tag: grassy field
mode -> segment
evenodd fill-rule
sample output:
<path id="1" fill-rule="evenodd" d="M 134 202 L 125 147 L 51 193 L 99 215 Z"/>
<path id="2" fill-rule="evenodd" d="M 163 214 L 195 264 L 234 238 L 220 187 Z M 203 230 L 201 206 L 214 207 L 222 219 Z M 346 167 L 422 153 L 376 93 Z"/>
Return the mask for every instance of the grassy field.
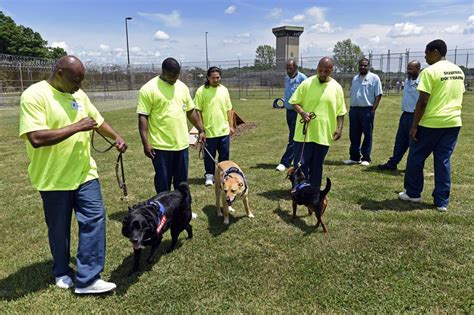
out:
<path id="1" fill-rule="evenodd" d="M 203 186 L 203 162 L 199 160 L 197 150 L 190 149 L 189 181 L 194 198 L 193 209 L 200 216 L 192 222 L 196 238 L 188 242 L 182 234 L 177 250 L 171 254 L 163 255 L 171 239 L 167 233 L 154 265 L 141 264 L 143 272 L 135 276 L 127 276 L 132 264 L 132 247 L 121 234 L 121 220 L 126 212 L 127 204 L 121 200 L 114 173 L 116 153 L 93 154 L 98 164 L 107 212 L 107 262 L 103 277 L 117 283 L 118 287 L 115 293 L 103 296 L 78 296 L 55 287 L 50 273 L 51 262 L 40 196 L 31 185 L 27 176 L 27 162 L 24 145 L 18 137 L 18 114 L 16 109 L 1 110 L 0 177 L 0 229 L 3 241 L 0 250 L 0 311 L 5 312 L 69 312 L 215 313 L 392 312 L 467 312 L 474 313 L 474 265 L 473 254 L 474 166 L 471 155 L 474 150 L 474 96 L 465 97 L 463 116 L 464 123 L 452 161 L 452 200 L 447 213 L 438 213 L 432 204 L 433 174 L 432 158 L 428 158 L 425 170 L 425 188 L 421 204 L 411 204 L 397 200 L 397 193 L 403 189 L 403 171 L 379 172 L 374 166 L 385 161 L 391 154 L 400 111 L 400 97 L 385 97 L 376 116 L 372 167 L 342 165 L 342 160 L 348 158 L 348 118 L 342 139 L 331 148 L 326 159 L 324 176 L 329 176 L 333 182 L 329 206 L 324 217 L 329 234 L 314 229 L 315 217 L 307 217 L 305 209 L 299 209 L 299 218 L 291 220 L 290 184 L 282 174 L 274 170 L 285 147 L 287 134 L 284 111 L 271 109 L 271 100 L 234 101 L 235 108 L 246 121 L 256 125 L 232 141 L 231 156 L 245 171 L 250 185 L 250 201 L 256 217 L 251 219 L 244 217 L 243 205 L 239 204 L 228 228 L 215 214 L 213 189 Z M 124 162 L 132 204 L 148 198 L 154 194 L 152 165 L 142 152 L 134 109 L 121 104 L 117 109 L 109 103 L 102 107 L 104 116 L 128 140 L 129 146 Z M 74 221 L 72 249 L 77 245 L 77 229 Z"/>

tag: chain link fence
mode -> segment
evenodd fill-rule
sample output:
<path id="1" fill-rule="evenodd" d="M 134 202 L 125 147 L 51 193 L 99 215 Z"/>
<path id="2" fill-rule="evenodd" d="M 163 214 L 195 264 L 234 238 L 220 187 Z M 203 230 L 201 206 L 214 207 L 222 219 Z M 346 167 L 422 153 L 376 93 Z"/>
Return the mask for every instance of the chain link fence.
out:
<path id="1" fill-rule="evenodd" d="M 137 90 L 146 82 L 161 72 L 161 64 L 124 65 L 104 64 L 98 64 L 86 62 L 87 73 L 82 87 L 94 101 L 122 101 L 134 105 L 136 101 Z M 276 98 L 283 96 L 285 72 L 275 70 L 275 65 L 268 65 L 264 68 L 255 66 L 254 60 L 242 59 L 221 61 L 209 61 L 210 66 L 219 66 L 222 70 L 222 82 L 229 90 L 233 99 Z M 54 60 L 0 54 L 0 106 L 18 106 L 20 93 L 33 83 L 48 78 L 54 65 Z M 389 50 L 385 53 L 376 54 L 370 53 L 366 56 L 370 61 L 372 71 L 378 74 L 382 81 L 383 87 L 386 94 L 401 93 L 403 80 L 405 79 L 407 63 L 412 60 L 417 60 L 424 64 L 424 52 L 413 52 L 407 51 L 394 53 Z M 474 74 L 474 49 L 456 49 L 448 51 L 447 58 L 461 67 L 466 75 L 466 91 L 471 93 Z M 193 96 L 196 89 L 205 82 L 206 74 L 206 61 L 200 62 L 183 62 L 180 79 L 188 85 Z M 301 56 L 298 61 L 300 66 L 300 71 L 309 76 L 316 74 L 317 63 L 324 56 L 305 57 Z M 336 65 L 333 76 L 348 92 L 353 77 L 357 71 L 344 72 Z M 347 59 L 344 63 L 356 66 L 358 61 Z"/>

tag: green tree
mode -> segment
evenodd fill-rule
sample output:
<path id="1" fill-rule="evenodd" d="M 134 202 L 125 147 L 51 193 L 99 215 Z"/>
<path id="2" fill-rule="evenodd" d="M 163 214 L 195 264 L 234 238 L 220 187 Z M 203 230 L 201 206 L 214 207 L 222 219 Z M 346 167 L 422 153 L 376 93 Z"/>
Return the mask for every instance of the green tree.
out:
<path id="1" fill-rule="evenodd" d="M 274 66 L 275 64 L 275 59 L 276 53 L 275 48 L 269 45 L 259 45 L 256 50 L 255 67 L 259 68 L 260 69 L 268 69 Z"/>
<path id="2" fill-rule="evenodd" d="M 42 38 L 41 35 L 30 28 L 22 25 L 17 25 L 12 18 L 7 16 L 0 10 L 0 53 L 45 58 L 56 59 L 67 54 L 65 50 L 61 48 L 52 48 L 47 46 L 47 41 Z"/>
<path id="3" fill-rule="evenodd" d="M 358 61 L 365 56 L 360 47 L 353 43 L 350 39 L 347 39 L 342 41 L 338 41 L 335 45 L 333 51 L 334 55 L 335 67 L 336 72 L 341 72 L 345 73 L 356 72 L 358 71 Z"/>

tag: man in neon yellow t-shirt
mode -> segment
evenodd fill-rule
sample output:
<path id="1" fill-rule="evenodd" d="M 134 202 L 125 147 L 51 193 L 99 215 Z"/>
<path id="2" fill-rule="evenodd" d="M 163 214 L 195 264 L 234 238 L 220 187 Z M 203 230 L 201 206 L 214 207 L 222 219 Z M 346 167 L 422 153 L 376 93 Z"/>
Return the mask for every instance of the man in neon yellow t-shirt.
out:
<path id="1" fill-rule="evenodd" d="M 74 208 L 79 228 L 79 235 L 77 257 L 77 269 L 75 275 L 75 292 L 79 294 L 103 293 L 114 289 L 116 284 L 100 280 L 100 274 L 103 270 L 105 262 L 105 211 L 100 190 L 96 164 L 90 154 L 90 131 L 94 129 L 103 135 L 115 140 L 115 145 L 118 151 L 125 152 L 127 146 L 124 141 L 103 118 L 80 87 L 85 74 L 85 68 L 79 59 L 73 56 L 66 56 L 59 59 L 49 79 L 34 84 L 24 91 L 21 97 L 19 136 L 25 140 L 28 157 L 30 161 L 28 171 L 30 179 L 34 187 L 39 190 L 43 203 L 50 247 L 53 259 L 53 273 L 56 278 L 56 285 L 61 288 L 73 287 L 72 270 L 69 266 L 70 258 L 70 234 L 72 210 Z"/>
<path id="2" fill-rule="evenodd" d="M 197 90 L 195 95 L 194 102 L 198 111 L 202 117 L 203 124 L 206 135 L 206 146 L 207 150 L 212 156 L 212 157 L 206 152 L 204 155 L 205 177 L 205 185 L 210 186 L 214 184 L 214 175 L 215 167 L 214 159 L 218 150 L 218 162 L 229 160 L 230 142 L 230 134 L 234 134 L 233 121 L 233 116 L 232 105 L 229 93 L 226 87 L 220 84 L 221 78 L 221 70 L 217 67 L 210 67 L 207 72 L 207 78 L 206 83 Z"/>
<path id="3" fill-rule="evenodd" d="M 324 57 L 319 61 L 317 69 L 317 75 L 310 77 L 301 83 L 288 102 L 293 105 L 295 109 L 300 115 L 302 119 L 296 121 L 296 125 L 294 139 L 296 145 L 294 165 L 299 165 L 301 155 L 301 167 L 305 175 L 309 180 L 312 186 L 319 190 L 320 188 L 323 170 L 323 163 L 330 146 L 336 140 L 340 139 L 343 127 L 344 117 L 347 111 L 345 106 L 343 90 L 339 83 L 331 77 L 334 65 L 332 59 L 328 57 Z M 307 126 L 306 139 L 303 131 L 305 122 Z M 310 113 L 314 113 L 315 117 L 312 119 Z M 304 140 L 304 150 L 302 154 Z"/>
<path id="4" fill-rule="evenodd" d="M 178 79 L 181 67 L 175 58 L 166 58 L 162 64 L 162 73 L 149 81 L 140 89 L 137 109 L 139 124 L 139 131 L 146 156 L 151 159 L 155 170 L 154 185 L 157 193 L 170 190 L 172 181 L 176 190 L 180 182 L 186 182 L 188 178 L 188 151 L 189 143 L 188 137 L 187 118 L 199 130 L 199 141 L 203 141 L 205 136 L 200 117 L 191 98 L 188 87 Z"/>
<path id="5" fill-rule="evenodd" d="M 426 158 L 432 153 L 434 158 L 434 172 L 435 186 L 432 194 L 437 211 L 446 211 L 449 203 L 450 188 L 451 184 L 450 175 L 450 158 L 454 150 L 462 123 L 461 118 L 461 112 L 464 89 L 464 73 L 458 66 L 446 60 L 447 46 L 443 40 L 437 39 L 427 44 L 425 51 L 425 59 L 430 66 L 422 71 L 417 89 L 420 93 L 415 110 L 413 125 L 410 131 L 410 136 L 412 140 L 408 157 L 404 181 L 405 191 L 399 194 L 400 199 L 415 202 L 420 202 L 423 188 L 423 169 Z"/>

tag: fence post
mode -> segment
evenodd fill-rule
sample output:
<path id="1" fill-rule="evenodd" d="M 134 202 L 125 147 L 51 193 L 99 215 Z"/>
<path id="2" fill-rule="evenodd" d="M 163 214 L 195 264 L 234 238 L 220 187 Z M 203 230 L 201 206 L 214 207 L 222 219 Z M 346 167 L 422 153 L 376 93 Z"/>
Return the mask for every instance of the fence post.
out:
<path id="1" fill-rule="evenodd" d="M 454 60 L 454 64 L 457 64 L 457 45 L 455 48 Z"/>
<path id="2" fill-rule="evenodd" d="M 19 72 L 20 78 L 21 90 L 23 93 L 24 89 L 24 86 L 22 73 L 22 69 L 21 62 L 17 63 L 19 64 Z"/>
<path id="3" fill-rule="evenodd" d="M 241 70 L 240 61 L 240 57 L 238 57 L 238 98 L 240 101 L 241 97 Z"/>

